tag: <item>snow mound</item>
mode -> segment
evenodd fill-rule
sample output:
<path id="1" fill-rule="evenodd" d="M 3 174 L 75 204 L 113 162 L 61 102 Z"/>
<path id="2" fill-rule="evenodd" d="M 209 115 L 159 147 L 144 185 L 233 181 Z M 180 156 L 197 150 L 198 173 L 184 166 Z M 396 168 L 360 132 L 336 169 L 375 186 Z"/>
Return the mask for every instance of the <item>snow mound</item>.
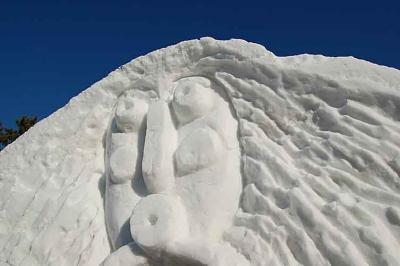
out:
<path id="1" fill-rule="evenodd" d="M 338 58 L 310 55 L 278 57 L 259 45 L 241 40 L 218 41 L 210 37 L 177 44 L 140 57 L 121 67 L 74 98 L 64 107 L 39 123 L 0 153 L 0 265 L 316 265 L 400 265 L 400 97 L 400 71 L 349 57 Z"/>

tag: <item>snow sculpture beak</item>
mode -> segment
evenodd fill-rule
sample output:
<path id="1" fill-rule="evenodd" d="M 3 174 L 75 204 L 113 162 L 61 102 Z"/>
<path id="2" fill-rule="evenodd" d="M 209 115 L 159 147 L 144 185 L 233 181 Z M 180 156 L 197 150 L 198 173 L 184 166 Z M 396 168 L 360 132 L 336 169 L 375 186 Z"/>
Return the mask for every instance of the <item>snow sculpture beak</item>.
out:
<path id="1" fill-rule="evenodd" d="M 146 186 L 149 193 L 160 193 L 170 190 L 174 185 L 174 172 L 173 155 L 176 145 L 176 133 L 169 108 L 168 103 L 162 100 L 159 100 L 151 105 L 148 111 L 147 118 L 147 125 L 144 149 L 142 164 L 143 177 Z"/>

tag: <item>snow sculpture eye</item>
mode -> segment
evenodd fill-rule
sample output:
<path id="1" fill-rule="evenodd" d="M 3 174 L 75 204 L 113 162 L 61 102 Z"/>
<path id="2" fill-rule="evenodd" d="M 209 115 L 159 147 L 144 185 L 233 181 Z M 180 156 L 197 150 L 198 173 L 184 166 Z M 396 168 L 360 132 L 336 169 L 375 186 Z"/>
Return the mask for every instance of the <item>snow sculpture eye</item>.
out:
<path id="1" fill-rule="evenodd" d="M 121 132 L 137 132 L 142 124 L 148 109 L 148 105 L 146 101 L 142 99 L 127 96 L 123 96 L 125 97 L 118 102 L 115 114 L 115 118 L 116 124 L 118 128 Z"/>
<path id="2" fill-rule="evenodd" d="M 172 104 L 176 117 L 178 120 L 179 124 L 185 124 L 196 119 L 201 117 L 205 115 L 213 109 L 215 96 L 213 91 L 210 87 L 210 82 L 208 79 L 200 77 L 191 77 L 189 78 L 185 78 L 180 80 L 175 90 Z"/>

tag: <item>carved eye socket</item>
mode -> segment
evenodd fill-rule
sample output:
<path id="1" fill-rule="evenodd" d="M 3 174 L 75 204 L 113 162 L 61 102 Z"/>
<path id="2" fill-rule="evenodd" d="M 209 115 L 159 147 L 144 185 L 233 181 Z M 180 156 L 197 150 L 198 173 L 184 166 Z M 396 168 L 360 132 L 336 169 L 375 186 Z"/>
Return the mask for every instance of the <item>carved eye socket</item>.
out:
<path id="1" fill-rule="evenodd" d="M 214 105 L 215 98 L 216 96 L 214 91 L 210 87 L 210 83 L 207 79 L 203 78 L 189 78 L 183 81 L 178 84 L 174 92 L 174 96 L 172 104 L 174 112 L 180 124 L 184 124 L 194 120 L 205 115 L 211 111 Z M 199 81 L 195 79 L 199 79 L 203 82 L 197 82 Z"/>
<path id="2" fill-rule="evenodd" d="M 115 116 L 116 125 L 121 132 L 133 132 L 138 131 L 142 124 L 146 115 L 148 109 L 148 105 L 146 101 L 142 99 L 129 96 L 124 96 L 126 97 L 121 98 L 117 105 Z"/>

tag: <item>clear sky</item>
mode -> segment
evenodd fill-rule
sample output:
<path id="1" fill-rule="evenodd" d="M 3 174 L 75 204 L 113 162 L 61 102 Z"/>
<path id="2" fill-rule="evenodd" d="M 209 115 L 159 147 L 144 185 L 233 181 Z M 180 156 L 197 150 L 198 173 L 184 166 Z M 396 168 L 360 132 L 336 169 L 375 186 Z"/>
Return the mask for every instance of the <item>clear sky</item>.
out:
<path id="1" fill-rule="evenodd" d="M 42 119 L 67 103 L 69 99 L 119 66 L 138 56 L 183 40 L 209 36 L 219 39 L 241 38 L 262 44 L 277 55 L 292 55 L 302 53 L 322 54 L 332 56 L 344 56 L 348 55 L 400 69 L 400 1 L 327 1 L 310 2 L 304 1 L 241 1 L 237 3 L 233 1 L 195 1 L 175 2 L 166 0 L 157 2 L 153 1 L 31 1 L 0 1 L 0 121 L 12 127 L 14 119 L 22 115 L 33 115 Z"/>

